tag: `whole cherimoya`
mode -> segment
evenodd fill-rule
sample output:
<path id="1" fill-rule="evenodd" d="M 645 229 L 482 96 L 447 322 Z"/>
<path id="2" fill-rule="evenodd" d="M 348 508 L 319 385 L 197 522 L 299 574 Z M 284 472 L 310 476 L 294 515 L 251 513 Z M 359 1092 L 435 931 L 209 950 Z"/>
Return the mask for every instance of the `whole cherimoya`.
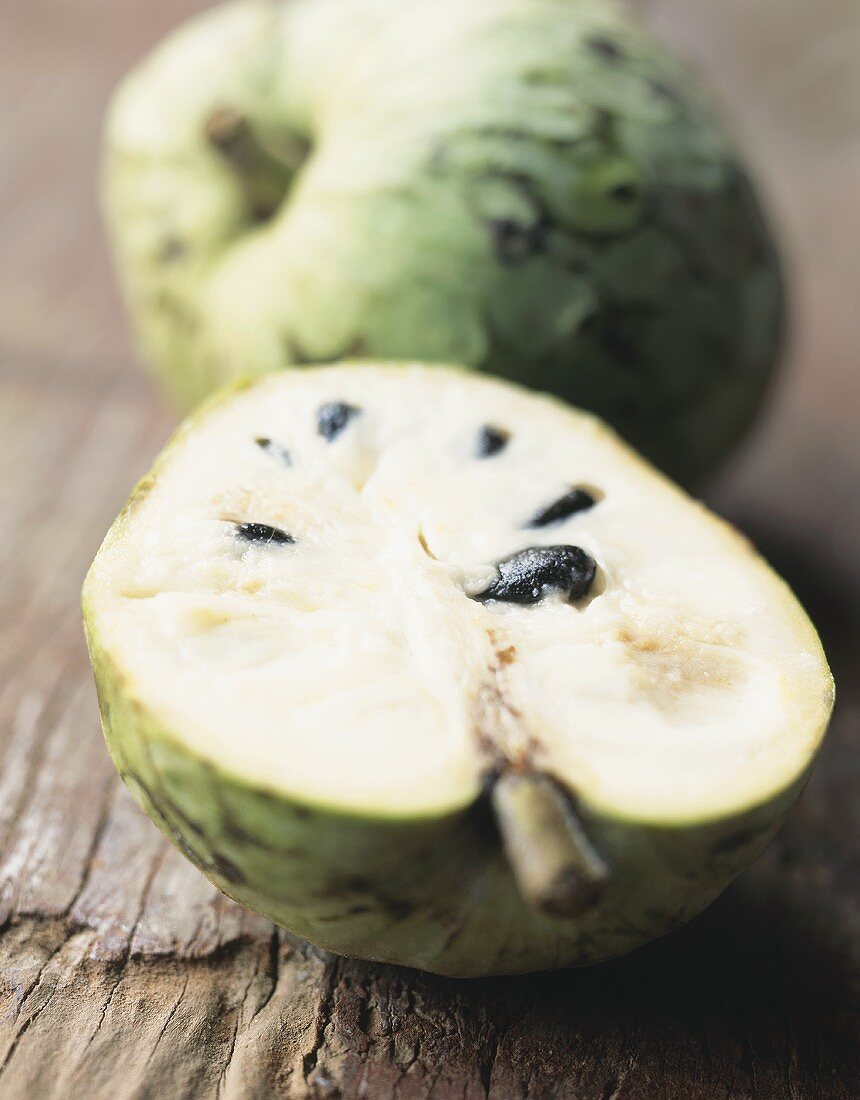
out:
<path id="1" fill-rule="evenodd" d="M 215 9 L 179 30 L 123 82 L 107 127 L 106 204 L 128 302 L 142 352 L 185 406 L 234 375 L 353 357 L 454 361 L 549 391 L 601 414 L 651 458 L 687 482 L 703 473 L 731 448 L 759 406 L 779 341 L 782 287 L 773 245 L 744 171 L 693 77 L 613 0 L 292 0 L 282 4 L 252 0 Z"/>

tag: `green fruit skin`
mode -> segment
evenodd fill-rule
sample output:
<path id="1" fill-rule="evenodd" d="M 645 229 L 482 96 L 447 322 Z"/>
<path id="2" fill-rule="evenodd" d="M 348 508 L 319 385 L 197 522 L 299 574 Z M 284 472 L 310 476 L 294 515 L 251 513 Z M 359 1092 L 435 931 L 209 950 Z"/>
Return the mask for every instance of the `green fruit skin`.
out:
<path id="1" fill-rule="evenodd" d="M 655 462 L 689 485 L 715 466 L 745 431 L 762 400 L 781 340 L 783 292 L 776 250 L 747 176 L 696 80 L 613 0 L 296 0 L 281 5 L 251 0 L 217 9 L 185 26 L 128 78 L 117 93 L 107 128 L 104 197 L 118 263 L 140 348 L 181 404 L 190 405 L 228 377 L 348 357 L 458 361 L 555 394 L 601 415 Z M 251 126 L 250 146 L 224 157 L 203 133 L 214 110 L 236 109 Z"/>
<path id="2" fill-rule="evenodd" d="M 310 942 L 338 954 L 400 964 L 455 977 L 510 974 L 597 962 L 626 952 L 681 925 L 704 908 L 763 850 L 804 783 L 807 773 L 769 802 L 716 822 L 660 827 L 607 817 L 580 801 L 579 812 L 593 843 L 612 869 L 608 890 L 599 905 L 575 921 L 538 914 L 522 900 L 501 851 L 485 799 L 438 817 L 401 820 L 361 817 L 292 800 L 276 792 L 255 788 L 187 750 L 160 726 L 90 630 L 89 640 L 106 740 L 117 768 L 136 801 L 175 845 L 222 891 Z"/>

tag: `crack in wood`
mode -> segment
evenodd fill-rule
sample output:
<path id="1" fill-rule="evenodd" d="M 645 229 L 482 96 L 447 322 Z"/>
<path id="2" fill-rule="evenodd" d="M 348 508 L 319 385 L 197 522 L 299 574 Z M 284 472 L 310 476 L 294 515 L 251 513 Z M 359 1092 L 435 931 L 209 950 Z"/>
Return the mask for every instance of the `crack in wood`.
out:
<path id="1" fill-rule="evenodd" d="M 5 1074 L 22 1040 L 31 1027 L 47 1008 L 57 988 L 56 983 L 49 991 L 45 1001 L 40 1005 L 27 1017 L 12 1039 L 0 1065 L 0 1078 Z M 28 991 L 21 1000 L 14 1013 L 14 1020 L 19 1020 L 27 1003 L 41 986 L 47 969 L 50 964 L 62 951 L 68 944 L 69 940 L 61 937 L 55 947 L 43 961 L 40 966 L 35 980 Z"/>
<path id="2" fill-rule="evenodd" d="M 111 774 L 106 777 L 102 786 L 101 805 L 95 828 L 86 854 L 83 861 L 80 878 L 78 886 L 65 909 L 64 916 L 68 917 L 73 913 L 78 901 L 89 883 L 95 857 L 104 835 L 117 794 L 120 788 L 120 783 L 117 775 Z"/>
<path id="3" fill-rule="evenodd" d="M 216 1086 L 216 1099 L 222 1095 L 222 1090 L 234 1056 L 242 1022 L 242 1012 L 252 985 L 258 973 L 258 964 L 248 979 L 241 997 L 236 1008 L 236 1020 L 229 1046 Z"/>
<path id="4" fill-rule="evenodd" d="M 96 1027 L 87 1040 L 81 1052 L 81 1060 L 83 1061 L 87 1053 L 101 1029 L 103 1025 L 113 999 L 119 987 L 123 980 L 125 967 L 124 961 L 117 966 L 119 972 L 116 981 L 112 987 L 109 994 L 102 1007 L 99 1019 Z"/>
<path id="5" fill-rule="evenodd" d="M 326 965 L 326 972 L 324 977 L 317 1010 L 312 1049 L 302 1057 L 302 1067 L 305 1083 L 310 1087 L 314 1087 L 313 1078 L 319 1066 L 320 1053 L 325 1043 L 326 1032 L 331 1022 L 336 991 L 342 962 L 339 958 L 331 958 Z"/>
<path id="6" fill-rule="evenodd" d="M 169 1011 L 167 1016 L 154 1041 L 143 1066 L 144 1071 L 151 1064 L 158 1046 L 166 1032 L 177 1011 L 188 988 L 190 977 L 186 974 L 180 991 Z"/>

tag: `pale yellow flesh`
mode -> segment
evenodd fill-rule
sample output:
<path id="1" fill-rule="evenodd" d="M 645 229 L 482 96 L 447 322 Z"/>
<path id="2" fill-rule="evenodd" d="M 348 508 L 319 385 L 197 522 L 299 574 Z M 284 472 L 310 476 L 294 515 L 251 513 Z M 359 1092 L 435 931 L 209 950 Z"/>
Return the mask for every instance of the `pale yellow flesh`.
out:
<path id="1" fill-rule="evenodd" d="M 595 419 L 511 386 L 437 367 L 345 367 L 308 370 L 269 378 L 215 405 L 174 442 L 148 493 L 122 518 L 100 553 L 88 583 L 93 630 L 129 679 L 129 688 L 184 745 L 244 779 L 310 802 L 380 815 L 430 814 L 469 803 L 491 758 L 522 759 L 554 773 L 582 798 L 616 815 L 666 822 L 711 818 L 763 801 L 802 773 L 823 734 L 832 701 L 832 683 L 816 633 L 789 590 L 733 531 L 656 474 Z M 555 596 L 528 607 L 469 599 L 495 576 L 494 563 L 525 546 L 560 544 L 580 545 L 600 566 L 592 597 L 576 607 Z M 584 486 L 600 498 L 595 507 L 554 526 L 529 531 L 523 523 L 571 486 Z M 337 439 L 328 443 L 317 432 L 317 409 L 328 401 L 345 401 L 362 409 Z M 235 523 L 266 523 L 294 535 L 295 545 L 248 545 L 235 537 Z M 476 437 L 485 423 L 510 431 L 508 446 L 490 458 L 475 457 Z M 290 451 L 292 466 L 254 443 L 266 436 Z"/>

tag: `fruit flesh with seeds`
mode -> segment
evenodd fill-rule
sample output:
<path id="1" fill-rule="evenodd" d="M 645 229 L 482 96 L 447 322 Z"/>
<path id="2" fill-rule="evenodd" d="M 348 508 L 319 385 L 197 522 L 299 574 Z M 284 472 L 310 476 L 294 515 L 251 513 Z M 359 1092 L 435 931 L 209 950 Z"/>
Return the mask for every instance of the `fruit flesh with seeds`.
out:
<path id="1" fill-rule="evenodd" d="M 689 482 L 710 468 L 730 449 L 758 408 L 776 355 L 781 315 L 781 282 L 771 238 L 742 165 L 695 79 L 613 0 L 291 0 L 283 4 L 250 2 L 217 8 L 181 29 L 135 71 L 116 94 L 106 134 L 105 204 L 127 299 L 142 352 L 185 406 L 232 376 L 351 356 L 457 361 L 556 394 L 599 413 L 662 467 Z"/>
<path id="2" fill-rule="evenodd" d="M 132 793 L 169 836 L 225 891 L 324 948 L 458 975 L 517 972 L 596 961 L 629 950 L 700 912 L 763 847 L 803 785 L 832 706 L 832 682 L 816 633 L 788 589 L 740 536 L 657 474 L 595 418 L 507 384 L 442 366 L 325 367 L 269 377 L 225 395 L 190 418 L 138 488 L 104 542 L 85 584 L 85 620 L 109 747 Z M 593 503 L 534 527 L 531 518 L 579 487 Z M 336 402 L 356 410 L 332 437 L 320 431 L 320 413 Z M 533 589 L 506 589 L 505 563 L 518 556 L 525 572 L 534 565 Z M 542 573 L 547 556 L 575 572 L 576 585 Z M 488 424 L 506 440 L 502 448 L 481 447 Z"/>

